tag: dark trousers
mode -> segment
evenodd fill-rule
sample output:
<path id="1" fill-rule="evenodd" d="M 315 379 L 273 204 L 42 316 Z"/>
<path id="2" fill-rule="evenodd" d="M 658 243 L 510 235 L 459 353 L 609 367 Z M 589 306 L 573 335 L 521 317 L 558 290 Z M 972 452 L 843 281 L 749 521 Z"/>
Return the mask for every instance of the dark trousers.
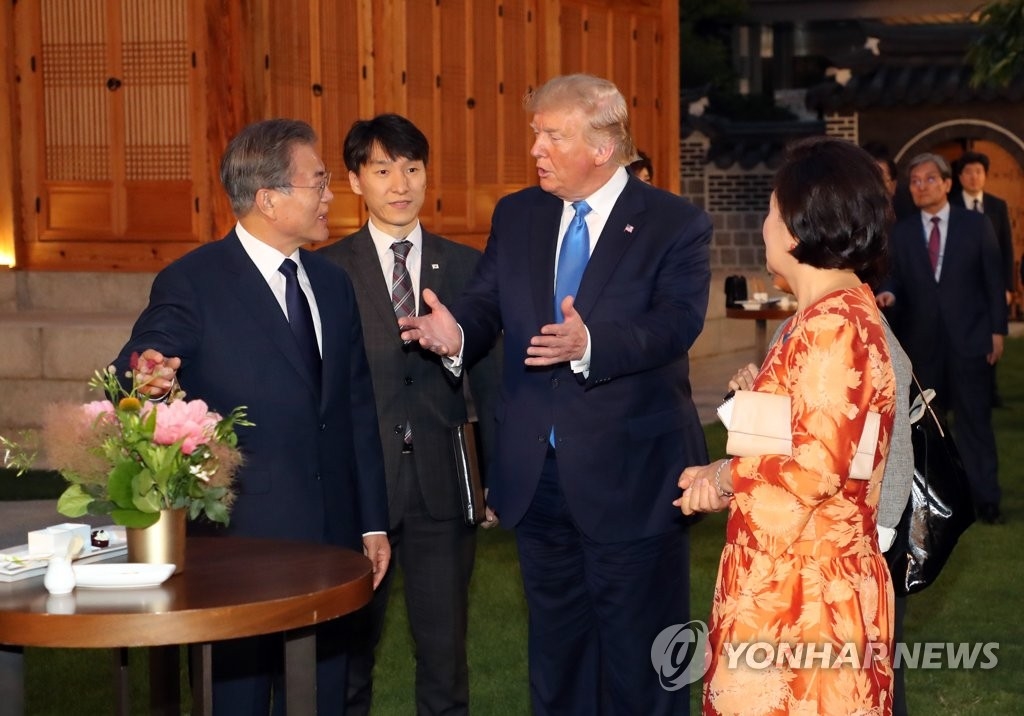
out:
<path id="1" fill-rule="evenodd" d="M 283 716 L 285 712 L 283 665 L 284 641 L 282 634 L 215 642 L 212 649 L 213 687 L 213 712 L 218 716 Z M 344 716 L 347 666 L 345 647 L 347 629 L 343 618 L 317 625 L 317 713 Z"/>
<path id="2" fill-rule="evenodd" d="M 893 716 L 907 716 L 905 680 L 905 670 L 903 666 L 896 668 L 894 659 L 894 667 L 892 711 Z M 895 596 L 893 645 L 894 653 L 899 643 L 903 641 L 903 627 L 907 604 L 907 596 Z"/>
<path id="3" fill-rule="evenodd" d="M 947 351 L 914 363 L 915 372 L 923 387 L 936 389 L 936 400 L 943 412 L 953 410 L 953 434 L 971 485 L 976 506 L 987 504 L 999 505 L 1001 494 L 998 478 L 998 464 L 996 444 L 992 422 L 992 403 L 991 376 L 993 369 L 984 356 L 962 357 Z"/>
<path id="4" fill-rule="evenodd" d="M 393 528 L 388 532 L 392 548 L 392 565 L 367 608 L 358 613 L 350 656 L 348 696 L 348 715 L 360 716 L 370 713 L 375 649 L 381 637 L 394 571 L 399 565 L 403 573 L 406 608 L 415 648 L 416 668 L 416 712 L 419 716 L 468 713 L 469 691 L 466 646 L 469 583 L 475 554 L 476 529 L 466 526 L 460 517 L 452 520 L 435 520 L 428 513 L 424 504 L 411 453 L 402 457 L 399 475 L 400 492 L 390 506 Z"/>
<path id="5" fill-rule="evenodd" d="M 669 692 L 661 687 L 651 661 L 652 642 L 664 628 L 688 621 L 688 536 L 684 529 L 651 537 L 610 544 L 598 543 L 581 533 L 573 520 L 560 487 L 555 450 L 549 450 L 537 491 L 523 520 L 515 528 L 529 616 L 529 673 L 532 708 L 535 715 L 576 714 L 581 716 L 689 714 L 689 688 Z"/>

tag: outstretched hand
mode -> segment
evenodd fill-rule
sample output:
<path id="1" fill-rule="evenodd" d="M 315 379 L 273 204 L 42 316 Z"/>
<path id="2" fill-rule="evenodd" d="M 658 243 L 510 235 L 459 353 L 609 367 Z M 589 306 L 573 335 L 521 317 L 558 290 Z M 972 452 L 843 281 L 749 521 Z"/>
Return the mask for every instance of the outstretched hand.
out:
<path id="1" fill-rule="evenodd" d="M 150 348 L 143 351 L 138 357 L 134 366 L 134 383 L 138 392 L 151 398 L 158 398 L 167 394 L 175 385 L 176 373 L 181 364 L 181 359 L 177 357 L 166 357 L 157 350 Z"/>
<path id="2" fill-rule="evenodd" d="M 526 366 L 547 366 L 582 359 L 587 347 L 588 333 L 581 317 L 574 307 L 572 295 L 563 299 L 561 306 L 564 319 L 562 323 L 548 324 L 541 327 L 540 334 L 531 338 L 525 361 Z"/>
<path id="3" fill-rule="evenodd" d="M 406 341 L 417 341 L 422 348 L 443 356 L 456 356 L 462 351 L 462 335 L 457 323 L 452 315 L 432 290 L 423 289 L 423 301 L 430 309 L 430 313 L 421 316 L 398 318 L 402 339 Z"/>

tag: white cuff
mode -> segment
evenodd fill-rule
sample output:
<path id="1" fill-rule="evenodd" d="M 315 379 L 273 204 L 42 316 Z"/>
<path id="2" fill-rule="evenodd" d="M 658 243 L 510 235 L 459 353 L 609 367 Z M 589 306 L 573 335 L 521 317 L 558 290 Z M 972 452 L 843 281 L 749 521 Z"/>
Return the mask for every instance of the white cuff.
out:
<path id="1" fill-rule="evenodd" d="M 880 548 L 883 553 L 888 551 L 892 547 L 896 534 L 895 528 L 890 528 L 878 525 L 877 530 L 878 543 Z"/>

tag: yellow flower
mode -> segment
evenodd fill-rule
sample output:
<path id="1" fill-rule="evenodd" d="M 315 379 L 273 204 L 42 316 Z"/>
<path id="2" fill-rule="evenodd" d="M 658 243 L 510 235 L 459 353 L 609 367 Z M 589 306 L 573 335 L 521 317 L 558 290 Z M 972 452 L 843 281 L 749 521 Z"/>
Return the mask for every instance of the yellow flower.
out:
<path id="1" fill-rule="evenodd" d="M 129 395 L 122 398 L 121 399 L 118 404 L 118 409 L 121 410 L 131 412 L 137 412 L 141 410 L 142 405 L 140 401 L 137 397 Z"/>

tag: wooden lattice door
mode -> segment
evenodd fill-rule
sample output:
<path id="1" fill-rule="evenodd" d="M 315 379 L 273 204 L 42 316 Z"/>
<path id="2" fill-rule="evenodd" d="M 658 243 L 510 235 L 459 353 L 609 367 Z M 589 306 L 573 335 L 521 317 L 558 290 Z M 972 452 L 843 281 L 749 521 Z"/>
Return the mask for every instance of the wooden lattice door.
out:
<path id="1" fill-rule="evenodd" d="M 181 242 L 191 244 L 203 239 L 199 212 L 206 193 L 203 165 L 206 154 L 197 76 L 201 55 L 196 45 L 196 0 L 40 0 L 19 6 L 18 25 L 19 56 L 25 69 L 20 88 L 24 126 L 22 150 L 26 252 L 29 266 L 79 268 L 151 266 L 163 251 L 172 256 L 181 252 Z"/>

